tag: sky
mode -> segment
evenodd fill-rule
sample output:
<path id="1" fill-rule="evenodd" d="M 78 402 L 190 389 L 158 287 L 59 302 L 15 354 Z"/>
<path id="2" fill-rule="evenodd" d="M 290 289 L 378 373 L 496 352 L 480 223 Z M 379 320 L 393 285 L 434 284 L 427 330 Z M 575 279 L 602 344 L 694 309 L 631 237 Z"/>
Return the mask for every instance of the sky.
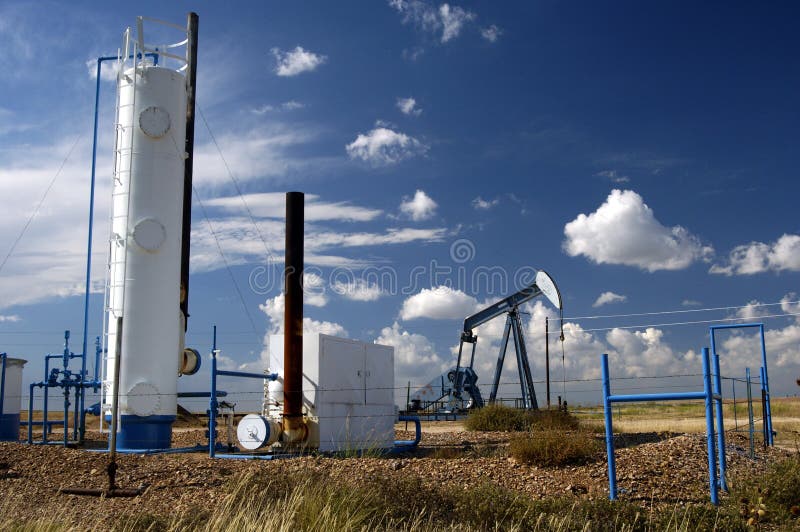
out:
<path id="1" fill-rule="evenodd" d="M 454 364 L 462 321 L 466 316 L 525 286 L 541 268 L 555 279 L 564 299 L 563 363 L 558 338 L 558 311 L 540 297 L 523 307 L 527 345 L 535 380 L 544 379 L 544 317 L 550 317 L 553 391 L 576 403 L 599 403 L 599 356 L 608 352 L 619 390 L 694 389 L 701 387 L 699 350 L 709 345 L 709 325 L 764 322 L 772 394 L 796 395 L 800 368 L 800 220 L 796 214 L 800 68 L 796 52 L 797 5 L 791 2 L 459 2 L 393 0 L 386 2 L 237 2 L 233 8 L 216 2 L 191 3 L 200 19 L 189 333 L 186 342 L 205 354 L 205 365 L 197 376 L 181 378 L 181 389 L 206 389 L 212 326 L 217 324 L 223 367 L 263 370 L 268 336 L 282 327 L 283 196 L 289 189 L 306 192 L 306 334 L 320 332 L 395 346 L 397 397 L 424 384 Z M 44 353 L 62 351 L 64 329 L 72 331 L 71 350 L 81 352 L 96 58 L 116 54 L 124 31 L 141 15 L 184 25 L 190 3 L 7 2 L 0 9 L 0 195 L 0 350 L 28 360 L 24 381 L 41 380 Z M 89 346 L 102 332 L 115 105 L 115 68 L 106 62 L 101 78 Z M 749 329 L 717 333 L 723 376 L 743 378 L 746 366 L 757 375 L 760 359 L 757 339 Z M 480 385 L 490 385 L 504 323 L 501 317 L 479 328 L 476 367 Z M 175 32 L 145 20 L 146 41 L 176 42 Z M 517 377 L 512 355 L 503 370 L 504 395 L 514 396 Z M 261 390 L 245 388 L 240 400 L 259 399 Z M 733 393 L 744 394 L 744 387 L 725 381 Z M 536 384 L 540 404 L 544 385 Z"/>

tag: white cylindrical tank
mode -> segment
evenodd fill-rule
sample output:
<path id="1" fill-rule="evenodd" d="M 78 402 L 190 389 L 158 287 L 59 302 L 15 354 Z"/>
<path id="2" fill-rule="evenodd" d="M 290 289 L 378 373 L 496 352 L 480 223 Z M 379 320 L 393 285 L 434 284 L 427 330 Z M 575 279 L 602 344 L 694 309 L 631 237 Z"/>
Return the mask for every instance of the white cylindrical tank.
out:
<path id="1" fill-rule="evenodd" d="M 275 420 L 256 414 L 248 414 L 241 420 L 237 426 L 237 436 L 239 443 L 244 450 L 256 450 L 266 448 L 277 442 L 281 434 L 281 424 Z"/>
<path id="2" fill-rule="evenodd" d="M 27 361 L 22 359 L 14 358 L 7 358 L 3 357 L 5 360 L 5 377 L 3 382 L 2 409 L 0 412 L 0 441 L 17 441 L 19 437 L 20 415 L 20 408 L 22 396 L 22 375 L 23 367 Z"/>
<path id="3" fill-rule="evenodd" d="M 165 448 L 170 446 L 171 430 L 177 407 L 177 385 L 183 332 L 182 315 L 179 309 L 186 112 L 186 78 L 178 71 L 141 62 L 120 74 L 118 88 L 118 118 L 115 170 L 113 187 L 111 257 L 109 277 L 108 354 L 106 368 L 106 405 L 112 404 L 114 366 L 116 361 L 116 319 L 122 315 L 123 321 L 119 409 L 120 419 L 117 443 L 121 449 Z"/>

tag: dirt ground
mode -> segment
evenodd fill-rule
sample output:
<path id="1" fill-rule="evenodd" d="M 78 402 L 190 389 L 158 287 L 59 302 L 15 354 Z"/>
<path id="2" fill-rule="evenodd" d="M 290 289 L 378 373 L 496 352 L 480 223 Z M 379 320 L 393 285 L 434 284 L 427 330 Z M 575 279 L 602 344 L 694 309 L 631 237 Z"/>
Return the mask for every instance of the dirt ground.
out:
<path id="1" fill-rule="evenodd" d="M 542 468 L 517 463 L 506 454 L 511 434 L 466 432 L 460 424 L 449 422 L 425 423 L 421 443 L 417 450 L 400 455 L 354 458 L 313 456 L 269 461 L 210 459 L 206 453 L 150 455 L 126 454 L 119 458 L 118 486 L 128 488 L 148 486 L 143 495 L 132 499 L 107 499 L 60 494 L 59 488 L 71 486 L 101 488 L 106 486 L 106 453 L 82 449 L 0 442 L 0 513 L 26 519 L 58 516 L 58 521 L 65 523 L 93 523 L 95 527 L 104 528 L 124 516 L 139 513 L 168 516 L 200 506 L 211 509 L 225 497 L 226 483 L 238 472 L 255 471 L 265 474 L 314 470 L 336 480 L 357 481 L 379 473 L 391 479 L 414 474 L 427 482 L 458 487 L 486 481 L 538 498 L 553 496 L 604 498 L 608 496 L 605 452 L 586 465 L 561 468 Z M 697 434 L 647 433 L 617 436 L 617 472 L 621 498 L 638 501 L 644 506 L 703 502 L 708 500 L 708 476 L 705 437 Z M 757 448 L 756 460 L 748 459 L 746 439 L 735 435 L 727 441 L 729 478 L 760 473 L 769 462 L 788 454 L 786 450 Z M 203 429 L 187 429 L 173 433 L 173 447 L 204 443 Z M 105 436 L 93 431 L 88 434 L 89 446 L 104 447 Z M 413 433 L 404 431 L 404 422 L 396 427 L 397 439 L 413 439 Z"/>

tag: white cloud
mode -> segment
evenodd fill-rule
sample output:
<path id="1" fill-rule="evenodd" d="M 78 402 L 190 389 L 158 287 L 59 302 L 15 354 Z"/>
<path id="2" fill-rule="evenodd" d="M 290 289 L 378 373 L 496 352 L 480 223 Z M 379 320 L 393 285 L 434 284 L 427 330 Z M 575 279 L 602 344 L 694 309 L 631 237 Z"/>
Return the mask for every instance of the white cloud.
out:
<path id="1" fill-rule="evenodd" d="M 457 38 L 465 26 L 477 18 L 476 14 L 457 6 L 452 6 L 446 3 L 440 5 L 438 9 L 426 2 L 419 0 L 389 0 L 389 5 L 401 14 L 403 24 L 412 23 L 420 30 L 431 33 L 437 33 L 441 31 L 440 41 L 445 43 Z"/>
<path id="2" fill-rule="evenodd" d="M 311 306 L 318 307 L 323 307 L 327 305 L 328 299 L 325 293 L 325 283 L 322 277 L 315 273 L 303 273 L 303 303 Z"/>
<path id="3" fill-rule="evenodd" d="M 13 323 L 18 322 L 20 321 L 20 317 L 16 315 L 0 315 L 0 322 L 6 322 Z"/>
<path id="4" fill-rule="evenodd" d="M 327 61 L 327 56 L 311 52 L 306 50 L 299 45 L 293 50 L 287 51 L 283 51 L 278 48 L 272 48 L 271 52 L 275 58 L 277 63 L 275 71 L 278 76 L 287 77 L 295 76 L 304 72 L 311 72 Z"/>
<path id="5" fill-rule="evenodd" d="M 502 29 L 495 25 L 496 24 L 492 24 L 485 28 L 481 28 L 481 36 L 486 40 L 492 43 L 496 42 L 503 33 Z"/>
<path id="6" fill-rule="evenodd" d="M 300 156 L 296 154 L 299 148 L 309 145 L 319 137 L 319 131 L 307 126 L 269 121 L 254 128 L 240 128 L 236 130 L 222 130 L 215 133 L 215 139 L 201 137 L 196 142 L 194 156 L 194 181 L 197 187 L 209 187 L 228 186 L 232 183 L 230 175 L 240 182 L 259 180 L 281 182 L 297 176 L 307 177 L 312 174 L 319 174 L 343 165 L 344 159 L 340 157 Z"/>
<path id="7" fill-rule="evenodd" d="M 284 320 L 285 297 L 282 293 L 274 297 L 266 300 L 264 304 L 258 306 L 267 315 L 267 334 L 283 334 Z M 308 317 L 303 317 L 303 334 L 310 334 L 320 333 L 335 336 L 344 337 L 348 337 L 348 331 L 341 325 L 334 322 L 322 321 L 318 321 Z"/>
<path id="8" fill-rule="evenodd" d="M 419 318 L 442 319 L 462 319 L 476 311 L 478 307 L 477 300 L 461 291 L 445 286 L 440 286 L 430 289 L 423 289 L 418 293 L 407 298 L 403 303 L 399 316 L 404 320 L 410 320 Z"/>
<path id="9" fill-rule="evenodd" d="M 210 199 L 204 202 L 207 207 L 219 207 L 230 212 L 241 212 L 245 210 L 244 205 L 246 204 L 252 214 L 259 217 L 281 219 L 285 218 L 285 193 L 260 193 L 246 194 L 242 196 L 229 196 Z M 353 205 L 348 202 L 324 202 L 319 200 L 319 196 L 314 194 L 305 194 L 305 221 L 324 221 L 331 220 L 357 222 L 371 221 L 380 216 L 384 211 Z"/>
<path id="10" fill-rule="evenodd" d="M 607 304 L 620 302 L 624 302 L 627 300 L 627 296 L 614 293 L 615 292 L 607 291 L 601 294 L 595 301 L 592 306 L 596 308 Z"/>
<path id="11" fill-rule="evenodd" d="M 471 203 L 474 209 L 479 210 L 488 210 L 499 204 L 499 199 L 497 198 L 490 200 L 484 200 L 479 196 L 473 199 Z"/>
<path id="12" fill-rule="evenodd" d="M 418 379 L 427 380 L 442 370 L 443 360 L 436 352 L 434 347 L 428 338 L 423 335 L 406 331 L 396 322 L 390 327 L 386 327 L 382 329 L 379 337 L 374 340 L 376 344 L 386 345 L 395 347 L 395 362 L 396 380 Z M 402 395 L 404 400 L 406 390 L 402 390 Z"/>
<path id="13" fill-rule="evenodd" d="M 765 307 L 762 306 L 762 303 L 756 300 L 752 300 L 744 306 L 740 307 L 736 312 L 736 317 L 749 320 L 758 318 L 768 314 Z"/>
<path id="14" fill-rule="evenodd" d="M 251 109 L 251 112 L 256 115 L 263 115 L 270 112 L 277 111 L 289 111 L 303 108 L 306 106 L 302 103 L 298 102 L 294 100 L 290 100 L 282 103 L 277 106 L 269 104 L 265 104 L 259 107 Z"/>
<path id="15" fill-rule="evenodd" d="M 625 175 L 621 175 L 615 170 L 604 170 L 606 171 L 601 171 L 595 174 L 597 176 L 604 177 L 615 183 L 628 183 L 631 179 Z"/>
<path id="16" fill-rule="evenodd" d="M 418 189 L 412 198 L 405 197 L 400 205 L 400 212 L 409 217 L 414 221 L 421 221 L 429 219 L 434 216 L 438 204 L 423 191 Z"/>
<path id="17" fill-rule="evenodd" d="M 407 98 L 397 98 L 396 104 L 398 108 L 403 114 L 408 115 L 418 116 L 422 113 L 422 109 L 416 106 L 416 101 L 412 96 Z"/>
<path id="18" fill-rule="evenodd" d="M 100 71 L 101 81 L 110 82 L 116 81 L 119 70 L 119 63 L 116 61 L 104 61 Z M 91 80 L 97 80 L 97 59 L 93 58 L 86 61 L 87 72 Z"/>
<path id="19" fill-rule="evenodd" d="M 800 271 L 800 235 L 784 234 L 776 242 L 769 244 L 758 242 L 753 242 L 735 247 L 729 254 L 726 265 L 714 264 L 708 272 L 715 274 L 734 275 L 749 275 L 771 271 L 777 272 L 784 271 Z"/>
<path id="20" fill-rule="evenodd" d="M 466 23 L 475 19 L 476 15 L 457 6 L 451 6 L 447 3 L 440 5 L 439 13 L 443 28 L 441 42 L 445 43 L 457 37 L 460 33 Z"/>
<path id="21" fill-rule="evenodd" d="M 702 302 L 695 300 L 688 299 L 684 299 L 681 304 L 683 306 L 688 307 L 697 306 L 701 306 Z"/>
<path id="22" fill-rule="evenodd" d="M 375 301 L 382 297 L 385 293 L 378 284 L 367 281 L 363 279 L 355 279 L 350 282 L 335 281 L 331 286 L 333 291 L 338 294 L 349 300 L 356 301 Z"/>
<path id="23" fill-rule="evenodd" d="M 346 146 L 346 151 L 351 159 L 360 159 L 375 166 L 382 166 L 394 164 L 411 157 L 425 154 L 429 147 L 411 136 L 377 124 L 372 130 L 365 134 L 359 134 L 355 140 Z"/>
<path id="24" fill-rule="evenodd" d="M 613 190 L 603 204 L 594 212 L 588 215 L 582 214 L 564 226 L 565 239 L 563 249 L 570 256 L 582 255 L 599 264 L 619 264 L 638 267 L 647 271 L 684 269 L 697 260 L 705 260 L 713 251 L 712 247 L 702 245 L 699 239 L 681 226 L 665 227 L 655 217 L 653 212 L 636 192 Z"/>

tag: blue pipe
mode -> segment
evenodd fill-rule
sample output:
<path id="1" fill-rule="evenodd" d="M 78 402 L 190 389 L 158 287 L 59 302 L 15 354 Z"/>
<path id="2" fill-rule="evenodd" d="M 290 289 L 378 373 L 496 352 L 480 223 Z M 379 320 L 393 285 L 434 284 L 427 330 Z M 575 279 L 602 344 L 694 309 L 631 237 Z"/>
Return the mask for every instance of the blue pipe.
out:
<path id="1" fill-rule="evenodd" d="M 0 353 L 0 359 L 2 359 L 2 368 L 0 371 L 0 417 L 3 413 L 5 390 L 5 381 L 6 371 L 7 357 L 7 353 Z"/>
<path id="2" fill-rule="evenodd" d="M 234 371 L 219 370 L 215 373 L 219 376 L 227 376 L 249 378 L 262 379 L 267 380 L 274 381 L 278 379 L 278 374 L 276 373 L 269 374 Z"/>
<path id="3" fill-rule="evenodd" d="M 774 436 L 772 424 L 771 407 L 771 402 L 769 386 L 766 353 L 764 328 L 763 324 L 760 324 L 760 333 L 762 357 L 763 377 L 762 387 L 766 392 L 766 410 L 767 418 L 765 422 L 768 426 L 768 438 L 770 447 L 774 444 L 773 437 Z"/>
<path id="4" fill-rule="evenodd" d="M 726 477 L 726 454 L 725 433 L 723 419 L 723 403 L 721 393 L 721 383 L 720 358 L 718 354 L 712 351 L 711 354 L 712 357 L 714 378 L 713 385 L 713 392 L 716 396 L 714 400 L 716 405 L 717 441 L 717 448 L 719 464 L 719 476 L 721 489 L 727 492 L 729 492 Z"/>
<path id="5" fill-rule="evenodd" d="M 32 415 L 33 407 L 34 391 L 35 383 L 31 383 L 29 389 L 29 395 L 28 418 L 28 424 L 27 443 L 32 445 Z"/>
<path id="6" fill-rule="evenodd" d="M 623 395 L 612 395 L 608 397 L 611 402 L 631 402 L 654 401 L 694 400 L 703 399 L 707 396 L 704 392 L 680 392 L 678 393 L 639 394 Z"/>
<path id="7" fill-rule="evenodd" d="M 216 417 L 218 405 L 216 394 L 217 364 L 217 328 L 215 324 L 213 327 L 212 356 L 211 378 L 209 416 L 209 457 L 214 459 L 216 448 Z"/>
<path id="8" fill-rule="evenodd" d="M 415 423 L 415 440 L 395 440 L 394 444 L 396 448 L 401 448 L 398 450 L 404 450 L 416 447 L 419 443 L 421 439 L 421 422 L 419 416 L 409 416 L 406 415 L 398 417 L 398 421 L 411 421 Z"/>
<path id="9" fill-rule="evenodd" d="M 708 461 L 709 471 L 709 479 L 711 503 L 717 507 L 719 503 L 716 470 L 716 455 L 715 448 L 712 389 L 710 372 L 709 349 L 703 348 L 702 353 L 704 388 L 706 396 L 705 399 L 707 434 Z"/>
<path id="10" fill-rule="evenodd" d="M 606 444 L 608 467 L 609 489 L 609 500 L 617 500 L 617 491 L 615 458 L 613 438 L 613 426 L 612 417 L 610 381 L 608 362 L 608 355 L 604 353 L 601 357 L 601 365 L 605 426 Z"/>

